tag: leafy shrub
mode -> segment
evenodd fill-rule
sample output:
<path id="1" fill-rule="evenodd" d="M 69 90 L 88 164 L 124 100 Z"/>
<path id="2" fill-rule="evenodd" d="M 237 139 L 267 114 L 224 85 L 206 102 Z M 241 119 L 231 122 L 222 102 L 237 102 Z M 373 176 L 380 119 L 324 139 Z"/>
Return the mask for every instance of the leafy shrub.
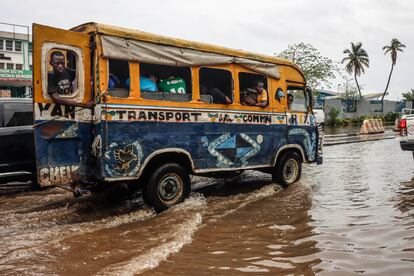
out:
<path id="1" fill-rule="evenodd" d="M 394 122 L 395 120 L 396 119 L 400 117 L 400 114 L 397 112 L 389 112 L 384 116 L 384 120 L 386 121 L 390 121 Z"/>

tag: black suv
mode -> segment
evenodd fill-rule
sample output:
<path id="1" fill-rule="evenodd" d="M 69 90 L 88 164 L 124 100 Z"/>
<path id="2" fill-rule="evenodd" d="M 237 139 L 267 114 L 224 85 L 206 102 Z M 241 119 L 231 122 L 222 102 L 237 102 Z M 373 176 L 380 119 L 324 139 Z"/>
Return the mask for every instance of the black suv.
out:
<path id="1" fill-rule="evenodd" d="M 0 98 L 0 184 L 6 183 L 12 181 L 26 181 L 35 179 L 35 154 L 33 130 L 33 99 L 13 98 Z"/>

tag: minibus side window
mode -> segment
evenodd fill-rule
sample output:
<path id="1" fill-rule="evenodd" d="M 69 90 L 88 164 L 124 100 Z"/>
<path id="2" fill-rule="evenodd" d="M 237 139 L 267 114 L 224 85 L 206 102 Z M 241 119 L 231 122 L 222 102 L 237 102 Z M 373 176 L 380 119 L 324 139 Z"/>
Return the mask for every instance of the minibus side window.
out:
<path id="1" fill-rule="evenodd" d="M 288 109 L 292 111 L 306 112 L 307 110 L 307 101 L 308 103 L 303 87 L 288 87 L 287 93 L 288 97 Z"/>
<path id="2" fill-rule="evenodd" d="M 268 87 L 267 80 L 266 76 L 258 74 L 248 73 L 244 72 L 240 72 L 238 75 L 239 80 L 240 96 L 240 100 L 242 105 L 262 107 L 262 108 L 268 106 L 269 100 Z"/>
<path id="3" fill-rule="evenodd" d="M 208 68 L 204 67 L 200 68 L 199 75 L 199 81 L 200 93 L 201 101 L 208 103 L 223 104 L 231 104 L 233 101 L 233 94 L 232 75 L 230 71 L 222 69 Z"/>
<path id="4" fill-rule="evenodd" d="M 140 88 L 142 98 L 147 99 L 181 102 L 187 102 L 191 101 L 192 95 L 192 82 L 191 67 L 179 67 L 164 65 L 140 63 L 140 74 L 139 78 Z"/>
<path id="5" fill-rule="evenodd" d="M 48 61 L 47 86 L 47 92 L 49 95 L 53 93 L 57 93 L 59 97 L 68 98 L 72 98 L 76 96 L 79 91 L 78 74 L 76 66 L 78 57 L 74 51 L 63 49 L 53 48 L 49 51 L 48 55 L 49 63 Z"/>
<path id="6" fill-rule="evenodd" d="M 128 61 L 120 60 L 109 59 L 108 64 L 109 68 L 108 83 L 108 91 L 110 96 L 120 98 L 128 98 L 130 91 L 129 85 L 130 87 L 129 78 L 129 65 Z"/>

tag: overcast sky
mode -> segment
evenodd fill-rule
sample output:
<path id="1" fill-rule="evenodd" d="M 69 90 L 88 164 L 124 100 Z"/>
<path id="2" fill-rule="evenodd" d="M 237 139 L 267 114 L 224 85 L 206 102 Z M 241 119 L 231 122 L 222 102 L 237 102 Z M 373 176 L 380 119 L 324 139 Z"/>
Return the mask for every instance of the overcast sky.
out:
<path id="1" fill-rule="evenodd" d="M 31 1 L 16 0 L 12 1 L 1 1 L 1 22 L 30 25 L 34 22 L 66 29 L 91 21 L 141 30 L 158 34 L 204 42 L 271 55 L 278 53 L 287 48 L 289 44 L 301 42 L 310 43 L 324 55 L 336 61 L 341 61 L 343 57 L 343 50 L 350 47 L 350 42 L 362 42 L 369 55 L 371 65 L 360 79 L 364 92 L 382 92 L 385 87 L 391 65 L 390 55 L 383 56 L 382 46 L 390 44 L 391 38 L 397 38 L 407 46 L 402 53 L 398 53 L 397 63 L 390 83 L 388 99 L 400 99 L 402 93 L 414 88 L 414 1 L 404 0 L 307 0 L 260 0 L 250 1 L 211 0 L 201 1 L 191 0 L 163 1 L 159 0 L 135 1 L 128 0 L 94 1 L 79 0 L 61 1 Z M 338 88 L 336 84 L 330 89 L 336 92 Z"/>

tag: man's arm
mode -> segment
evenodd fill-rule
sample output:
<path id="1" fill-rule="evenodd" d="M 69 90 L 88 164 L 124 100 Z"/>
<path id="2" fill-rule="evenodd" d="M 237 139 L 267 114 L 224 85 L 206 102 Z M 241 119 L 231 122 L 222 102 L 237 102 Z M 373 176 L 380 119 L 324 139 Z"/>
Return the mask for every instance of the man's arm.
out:
<path id="1" fill-rule="evenodd" d="M 59 96 L 58 92 L 53 92 L 49 94 L 55 104 L 66 105 L 76 106 L 86 108 L 91 108 L 95 105 L 94 104 L 93 102 L 89 102 L 85 103 L 79 102 L 72 100 L 63 98 Z"/>
<path id="2" fill-rule="evenodd" d="M 265 101 L 261 101 L 261 102 L 255 104 L 255 106 L 262 107 L 266 107 L 268 105 L 268 101 L 266 99 Z"/>

